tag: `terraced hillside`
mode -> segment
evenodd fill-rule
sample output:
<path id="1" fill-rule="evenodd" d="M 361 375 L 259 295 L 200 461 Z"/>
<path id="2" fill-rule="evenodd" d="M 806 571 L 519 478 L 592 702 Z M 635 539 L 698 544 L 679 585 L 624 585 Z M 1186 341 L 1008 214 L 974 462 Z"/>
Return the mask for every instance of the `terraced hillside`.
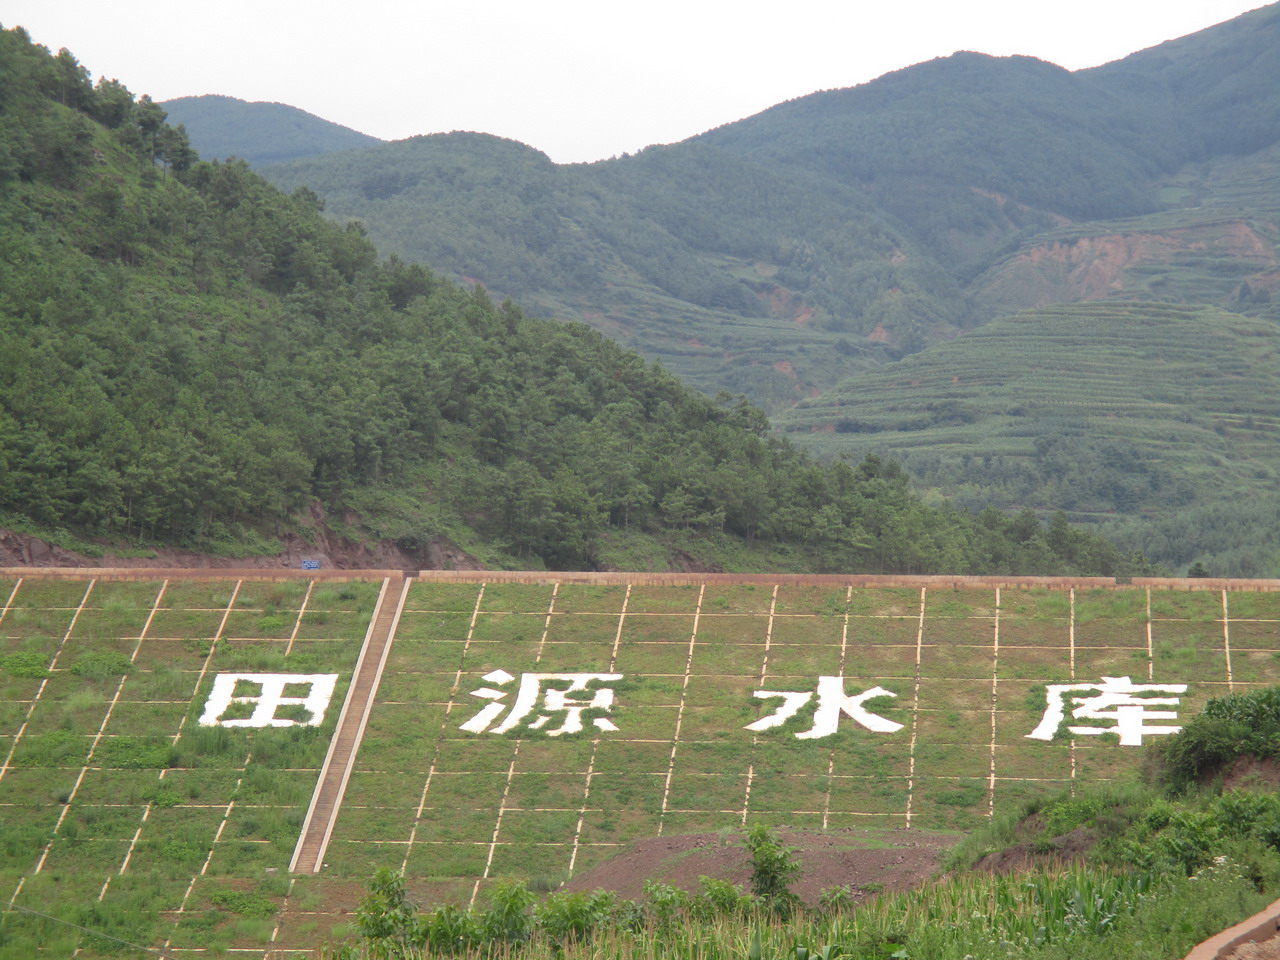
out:
<path id="1" fill-rule="evenodd" d="M 29 957 L 38 943 L 57 955 L 103 956 L 112 944 L 32 911 L 186 957 L 212 948 L 250 956 L 295 956 L 342 934 L 369 877 L 379 865 L 407 869 L 415 898 L 469 902 L 499 876 L 516 875 L 548 889 L 647 836 L 730 829 L 761 821 L 837 831 L 849 827 L 964 829 L 1002 806 L 1079 782 L 1127 775 L 1143 753 L 1115 736 L 1147 742 L 1218 695 L 1280 680 L 1280 583 L 997 581 L 823 577 L 471 574 L 411 580 L 406 595 L 384 590 L 383 613 L 398 614 L 393 644 L 319 869 L 288 867 L 381 583 L 287 578 L 273 582 L 171 574 L 171 579 L 47 579 L 10 573 L 2 592 L 0 880 L 10 886 L 0 957 Z M 325 675 L 335 678 L 327 703 L 305 702 Z M 1051 731 L 1054 706 L 1076 711 Z"/>
<path id="2" fill-rule="evenodd" d="M 1280 298 L 1272 294 L 1280 275 L 1276 244 L 1280 237 L 1280 147 L 1275 146 L 1247 156 L 1227 156 L 1189 165 L 1161 182 L 1160 197 L 1166 209 L 1144 216 L 1058 225 L 1027 240 L 1018 250 L 993 265 L 973 282 L 973 294 L 986 312 L 998 316 L 1051 303 L 1102 299 L 1215 304 L 1243 314 L 1280 319 Z"/>
<path id="3" fill-rule="evenodd" d="M 1269 500 L 1280 461 L 1280 422 L 1272 401 L 1280 387 L 1280 328 L 1267 319 L 1246 317 L 1212 308 L 1145 303 L 1096 303 L 1050 306 L 991 323 L 959 339 L 847 382 L 841 389 L 802 404 L 781 420 L 795 440 L 827 453 L 886 453 L 900 459 L 919 479 L 972 508 L 994 503 L 1042 509 L 1064 509 L 1076 519 L 1098 519 L 1114 513 L 1172 516 L 1191 502 L 1201 506 L 1229 496 L 1238 502 Z M 1156 551 L 1164 562 L 1189 562 Z"/>

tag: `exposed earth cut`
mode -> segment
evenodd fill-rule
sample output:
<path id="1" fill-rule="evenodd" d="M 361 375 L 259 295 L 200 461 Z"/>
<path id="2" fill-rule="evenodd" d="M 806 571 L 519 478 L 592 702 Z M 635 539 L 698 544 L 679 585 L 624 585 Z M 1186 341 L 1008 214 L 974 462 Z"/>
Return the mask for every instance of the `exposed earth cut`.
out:
<path id="1" fill-rule="evenodd" d="M 823 889 L 847 885 L 856 902 L 881 891 L 903 890 L 919 884 L 939 872 L 942 857 L 961 838 L 956 834 L 914 829 L 805 831 L 782 828 L 778 834 L 784 844 L 794 849 L 802 868 L 791 889 L 807 903 L 816 904 Z M 704 875 L 733 882 L 747 891 L 751 870 L 749 853 L 742 844 L 742 833 L 735 831 L 649 838 L 637 841 L 612 858 L 565 884 L 568 891 L 610 890 L 626 898 L 641 898 L 645 879 L 660 880 L 697 893 L 699 877 Z"/>
<path id="2" fill-rule="evenodd" d="M 393 541 L 358 542 L 335 534 L 326 526 L 318 525 L 310 541 L 294 532 L 278 537 L 282 550 L 276 554 L 242 557 L 221 556 L 173 548 L 158 548 L 121 557 L 105 550 L 101 555 L 91 556 L 52 544 L 32 535 L 0 529 L 0 566 L 55 567 L 236 568 L 300 568 L 304 560 L 319 560 L 323 569 L 358 570 L 484 569 L 476 559 L 442 538 L 431 541 L 420 550 L 407 551 Z"/>

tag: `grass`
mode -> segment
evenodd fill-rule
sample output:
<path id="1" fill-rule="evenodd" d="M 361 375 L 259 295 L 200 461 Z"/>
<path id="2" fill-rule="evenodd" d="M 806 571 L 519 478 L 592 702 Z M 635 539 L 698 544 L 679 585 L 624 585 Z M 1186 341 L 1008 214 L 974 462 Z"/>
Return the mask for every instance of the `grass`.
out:
<path id="1" fill-rule="evenodd" d="M 534 876 L 569 854 L 564 827 L 556 818 L 586 806 L 586 848 L 691 825 L 761 820 L 827 807 L 835 824 L 857 815 L 904 823 L 911 756 L 904 745 L 885 741 L 846 720 L 840 746 L 760 739 L 751 748 L 740 728 L 771 708 L 750 696 L 755 688 L 811 690 L 818 672 L 837 672 L 843 655 L 846 676 L 870 678 L 899 695 L 876 703 L 878 713 L 921 731 L 914 761 L 913 824 L 962 829 L 984 821 L 993 803 L 1016 803 L 1039 785 L 1071 782 L 1071 758 L 1064 746 L 1026 741 L 1043 708 L 1044 684 L 1068 677 L 1070 599 L 1064 590 L 1004 591 L 999 611 L 1019 636 L 994 663 L 991 646 L 997 605 L 993 591 L 929 591 L 926 600 L 919 715 L 915 714 L 915 659 L 921 597 L 919 589 L 824 590 L 781 588 L 705 588 L 688 686 L 684 682 L 698 589 L 634 586 L 620 618 L 619 589 L 600 590 L 596 608 L 587 593 L 567 593 L 552 608 L 548 589 L 527 590 L 519 607 L 515 590 L 449 587 L 448 601 L 434 602 L 423 584 L 415 589 L 420 608 L 445 606 L 478 613 L 469 647 L 459 619 L 451 661 L 464 671 L 452 720 L 422 727 L 438 743 L 431 755 L 434 779 L 425 792 L 424 823 L 447 824 L 450 841 L 486 850 L 496 834 L 495 860 L 504 870 Z M 459 739 L 455 727 L 482 705 L 468 696 L 489 669 L 600 669 L 616 635 L 621 639 L 617 669 L 628 676 L 613 714 L 622 730 L 595 746 L 592 793 L 585 792 L 586 742 L 503 741 Z M 1146 591 L 1082 591 L 1077 600 L 1097 640 L 1129 644 L 1121 650 L 1076 651 L 1081 668 L 1127 666 L 1135 677 L 1146 678 Z M 1080 753 L 1081 769 L 1103 777 L 1118 776 L 1137 759 L 1114 746 L 1089 743 Z M 453 671 L 416 675 L 414 690 L 426 701 L 447 702 Z M 990 782 L 992 669 L 1001 683 L 995 749 L 998 783 Z M 380 747 L 361 756 L 370 776 L 391 776 L 393 754 Z M 379 736 L 403 729 L 405 749 L 413 752 L 412 712 L 400 711 Z M 766 680 L 760 683 L 771 604 L 774 611 Z M 348 844 L 359 843 L 357 820 L 338 830 Z M 559 785 L 547 781 L 547 757 L 559 758 Z M 678 716 L 683 727 L 672 760 L 673 730 Z M 402 650 L 401 668 L 411 669 L 415 655 Z M 1196 660 L 1197 678 L 1216 676 Z M 411 851 L 408 858 L 422 869 L 430 864 Z M 352 796 L 375 800 L 359 783 Z M 803 730 L 807 722 L 795 721 L 781 733 Z M 421 772 L 409 795 L 427 787 Z M 839 651 L 847 613 L 846 652 Z"/>
<path id="2" fill-rule="evenodd" d="M 561 585 L 516 584 L 414 584 L 321 879 L 349 891 L 364 883 L 374 866 L 410 863 L 416 885 L 468 895 L 478 877 L 483 894 L 502 873 L 553 882 L 565 877 L 575 839 L 580 867 L 641 836 L 755 823 L 854 826 L 912 826 L 970 830 L 996 811 L 1072 782 L 1070 740 L 1043 744 L 1025 739 L 1042 712 L 1045 685 L 1070 679 L 1072 606 L 1065 591 L 1037 588 L 994 590 L 926 590 L 922 636 L 919 588 L 705 587 L 690 661 L 699 587 Z M 344 922 L 336 900 L 318 914 L 299 915 L 296 900 L 257 886 L 284 873 L 379 584 L 272 584 L 245 582 L 228 612 L 235 582 L 170 583 L 140 646 L 136 634 L 158 603 L 159 588 L 99 584 L 26 580 L 2 626 L 8 644 L 0 674 L 0 747 L 17 746 L 0 788 L 0 880 L 26 904 L 38 895 L 69 919 L 106 886 L 102 909 L 114 908 L 147 944 L 250 946 L 280 916 L 279 945 L 316 945 Z M 1075 599 L 1076 679 L 1097 681 L 1105 670 L 1192 684 L 1180 710 L 1189 712 L 1226 686 L 1221 592 L 1152 592 L 1153 661 L 1146 661 L 1147 591 L 1078 591 Z M 554 739 L 524 727 L 517 736 L 470 735 L 457 728 L 488 701 L 471 696 L 486 672 L 606 670 L 617 641 L 615 731 Z M 338 672 L 342 677 L 323 729 L 254 731 L 199 727 L 195 722 L 214 673 L 225 671 Z M 877 684 L 898 695 L 868 702 L 869 711 L 904 725 L 899 734 L 873 734 L 845 716 L 835 739 L 794 740 L 812 722 L 812 704 L 782 728 L 753 735 L 742 728 L 779 704 L 752 696 L 757 689 L 813 692 L 818 675 L 840 673 L 850 694 Z M 1237 685 L 1280 678 L 1280 607 L 1265 594 L 1227 595 Z M 1089 737 L 1075 749 L 1077 783 L 1128 777 L 1144 752 Z M 27 919 L 13 919 L 0 957 L 23 956 L 31 943 L 62 935 Z M 259 916 L 267 902 L 286 906 L 269 924 Z M 997 612 L 1003 633 L 998 658 L 991 647 Z M 83 601 L 86 635 L 69 621 Z M 187 884 L 207 863 L 206 876 L 187 898 Z M 300 897 L 321 889 L 299 883 Z"/>
<path id="3" fill-rule="evenodd" d="M 0 696 L 11 697 L 0 710 L 6 754 L 13 747 L 12 765 L 0 775 L 0 803 L 9 805 L 0 832 L 0 883 L 17 902 L 143 945 L 182 944 L 188 930 L 198 928 L 209 944 L 232 943 L 262 934 L 233 909 L 203 910 L 183 901 L 192 877 L 203 869 L 257 882 L 267 869 L 280 873 L 288 862 L 337 711 L 330 709 L 325 729 L 247 731 L 201 727 L 194 723 L 213 675 L 219 671 L 268 668 L 309 674 L 321 666 L 343 674 L 340 697 L 367 624 L 371 584 L 327 586 L 326 608 L 351 628 L 319 651 L 300 646 L 287 656 L 276 620 L 296 622 L 308 583 L 245 584 L 230 608 L 235 582 L 172 581 L 162 594 L 160 583 L 60 581 L 26 577 L 2 626 L 13 650 L 0 663 Z M 20 957 L 67 942 L 72 953 L 78 936 L 27 915 L 7 917 L 0 957 Z M 108 941 L 81 940 L 81 956 L 96 957 L 111 949 Z M 217 634 L 225 616 L 239 638 Z M 56 618 L 60 632 L 47 631 Z"/>

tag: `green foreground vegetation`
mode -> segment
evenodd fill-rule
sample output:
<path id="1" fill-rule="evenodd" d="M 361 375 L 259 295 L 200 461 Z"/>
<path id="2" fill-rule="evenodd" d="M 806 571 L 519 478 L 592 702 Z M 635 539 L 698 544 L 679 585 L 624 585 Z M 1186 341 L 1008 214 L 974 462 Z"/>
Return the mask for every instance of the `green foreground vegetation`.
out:
<path id="1" fill-rule="evenodd" d="M 385 869 L 378 874 L 357 913 L 358 942 L 331 949 L 331 957 L 394 960 L 430 956 L 492 957 L 759 958 L 878 960 L 1070 960 L 1084 956 L 1106 960 L 1175 960 L 1200 941 L 1263 908 L 1280 890 L 1280 797 L 1272 783 L 1223 791 L 1220 776 L 1238 758 L 1273 759 L 1280 754 L 1280 687 L 1210 700 L 1203 714 L 1160 743 L 1148 777 L 1153 782 L 1093 787 L 1030 804 L 969 835 L 951 854 L 947 875 L 910 891 L 890 893 L 831 888 L 807 908 L 787 888 L 803 866 L 765 825 L 753 826 L 744 836 L 752 867 L 749 892 L 717 878 L 702 877 L 697 893 L 650 880 L 641 901 L 623 900 L 610 893 L 555 893 L 541 900 L 520 882 L 497 883 L 483 910 L 446 906 L 421 913 L 406 897 L 403 878 Z M 977 867 L 980 857 L 1018 845 L 1042 865 L 1003 873 Z M 1088 854 L 1071 864 L 1056 858 L 1062 838 L 1084 833 Z M 854 892 L 874 898 L 854 906 Z"/>

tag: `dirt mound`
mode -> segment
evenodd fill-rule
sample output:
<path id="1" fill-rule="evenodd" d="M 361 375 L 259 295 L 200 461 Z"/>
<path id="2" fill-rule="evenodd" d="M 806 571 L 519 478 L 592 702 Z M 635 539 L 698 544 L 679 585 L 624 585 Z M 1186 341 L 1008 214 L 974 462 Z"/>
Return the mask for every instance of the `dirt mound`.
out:
<path id="1" fill-rule="evenodd" d="M 1222 786 L 1223 790 L 1242 789 L 1280 789 L 1280 761 L 1270 758 L 1262 758 L 1246 755 L 1235 758 L 1222 772 L 1223 779 Z"/>
<path id="2" fill-rule="evenodd" d="M 119 556 L 111 553 L 108 546 L 100 556 L 90 556 L 54 545 L 33 536 L 9 530 L 0 530 L 0 566 L 52 567 L 207 568 L 301 568 L 303 560 L 319 560 L 325 570 L 401 569 L 406 570 L 439 569 L 475 570 L 484 568 L 476 559 L 441 537 L 411 552 L 388 540 L 361 542 L 335 534 L 321 518 L 313 524 L 310 539 L 290 532 L 279 537 L 282 549 L 278 554 L 246 557 L 226 557 L 173 548 L 159 548 L 144 555 Z"/>
<path id="3" fill-rule="evenodd" d="M 975 869 L 1001 874 L 1020 871 L 1032 870 L 1052 865 L 1082 861 L 1097 843 L 1096 834 L 1088 828 L 1080 827 L 1060 836 L 1045 840 L 1018 843 L 985 856 L 975 864 Z"/>
<path id="4" fill-rule="evenodd" d="M 794 851 L 803 868 L 791 889 L 808 904 L 816 904 L 821 890 L 838 886 L 849 886 L 857 899 L 879 891 L 907 889 L 924 881 L 938 872 L 941 858 L 959 838 L 954 834 L 909 829 L 808 831 L 780 829 L 779 838 Z M 737 831 L 650 838 L 637 841 L 615 856 L 567 883 L 567 891 L 611 890 L 626 898 L 641 898 L 646 879 L 667 882 L 696 893 L 700 875 L 731 881 L 747 890 L 750 876 L 750 858 Z"/>
<path id="5" fill-rule="evenodd" d="M 5 529 L 0 531 L 0 566 L 77 566 L 88 565 L 91 561 L 82 555 L 50 544 L 36 537 Z"/>

